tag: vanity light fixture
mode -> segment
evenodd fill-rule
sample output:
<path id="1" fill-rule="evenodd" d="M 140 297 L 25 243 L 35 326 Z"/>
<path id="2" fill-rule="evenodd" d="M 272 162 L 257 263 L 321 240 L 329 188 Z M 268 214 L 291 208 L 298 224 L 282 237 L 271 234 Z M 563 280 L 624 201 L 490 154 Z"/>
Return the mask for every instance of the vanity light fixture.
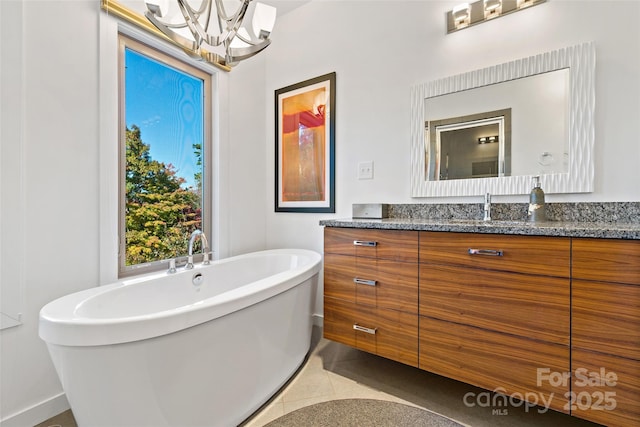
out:
<path id="1" fill-rule="evenodd" d="M 520 9 L 525 8 L 531 6 L 534 2 L 535 1 L 529 0 L 517 0 L 517 8 Z"/>
<path id="2" fill-rule="evenodd" d="M 184 49 L 186 53 L 195 58 L 214 63 L 218 56 L 224 59 L 225 65 L 233 66 L 245 59 L 252 57 L 266 48 L 270 43 L 269 36 L 276 20 L 276 8 L 253 0 L 236 0 L 231 2 L 226 0 L 146 0 L 147 10 L 144 15 L 153 25 L 174 43 Z M 229 6 L 236 7 L 231 13 L 226 12 Z M 193 2 L 198 6 L 191 6 Z"/>
<path id="3" fill-rule="evenodd" d="M 491 19 L 500 16 L 502 12 L 502 0 L 484 0 L 484 15 L 485 19 Z"/>
<path id="4" fill-rule="evenodd" d="M 460 29 L 464 28 L 470 24 L 470 7 L 469 3 L 463 3 L 453 8 L 451 13 L 453 18 L 454 24 L 456 29 Z"/>
<path id="5" fill-rule="evenodd" d="M 499 136 L 497 135 L 493 136 L 478 137 L 478 144 L 482 144 L 498 142 L 499 140 Z"/>
<path id="6" fill-rule="evenodd" d="M 479 0 L 472 3 L 464 3 L 455 7 L 450 11 L 446 13 L 447 33 L 451 33 L 486 21 L 494 18 L 502 16 L 546 2 L 546 0 Z"/>

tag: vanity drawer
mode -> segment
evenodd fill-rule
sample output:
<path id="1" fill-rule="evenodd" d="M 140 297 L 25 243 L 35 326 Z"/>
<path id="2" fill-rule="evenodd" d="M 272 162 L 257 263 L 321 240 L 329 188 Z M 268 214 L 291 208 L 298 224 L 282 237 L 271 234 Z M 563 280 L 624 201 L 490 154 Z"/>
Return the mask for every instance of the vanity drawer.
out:
<path id="1" fill-rule="evenodd" d="M 324 291 L 326 296 L 342 299 L 351 302 L 376 307 L 392 309 L 418 314 L 418 264 L 400 262 L 383 259 L 356 257 L 332 254 L 325 254 L 324 283 Z"/>
<path id="2" fill-rule="evenodd" d="M 567 412 L 565 395 L 569 390 L 569 380 L 564 384 L 552 385 L 547 381 L 542 381 L 538 386 L 538 368 L 547 368 L 552 372 L 569 373 L 569 347 L 485 330 L 420 316 L 420 369 L 425 370 L 490 390 L 501 388 L 502 393 L 508 396 L 515 394 L 536 396 L 542 405 L 542 395 L 546 401 L 552 399 L 550 407 L 558 411 Z"/>
<path id="3" fill-rule="evenodd" d="M 572 270 L 573 277 L 589 280 L 604 281 L 640 285 L 640 241 L 627 240 L 574 238 L 572 244 L 573 265 Z"/>
<path id="4" fill-rule="evenodd" d="M 640 418 L 640 361 L 621 358 L 613 356 L 580 350 L 572 349 L 572 363 L 573 375 L 580 373 L 581 377 L 573 376 L 572 395 L 569 404 L 573 406 L 571 412 L 575 416 L 606 425 L 620 427 L 636 427 Z M 618 378 L 614 382 L 612 373 Z M 586 378 L 596 380 L 590 383 Z"/>
<path id="5" fill-rule="evenodd" d="M 420 232 L 420 263 L 460 265 L 471 267 L 540 275 L 564 277 L 570 277 L 571 242 L 570 238 L 535 236 L 525 236 L 467 233 L 431 232 Z"/>
<path id="6" fill-rule="evenodd" d="M 640 360 L 640 318 L 639 314 L 640 300 L 640 286 L 612 283 L 595 282 L 580 280 L 573 280 L 572 299 L 572 347 L 588 349 L 634 359 Z"/>
<path id="7" fill-rule="evenodd" d="M 347 228 L 325 227 L 324 236 L 324 247 L 325 253 L 331 253 L 371 258 L 388 259 L 397 261 L 418 262 L 418 231 L 361 229 Z"/>
<path id="8" fill-rule="evenodd" d="M 418 366 L 418 315 L 398 311 L 371 307 L 359 306 L 337 299 L 325 296 L 324 305 L 324 337 L 380 356 L 413 366 Z"/>
<path id="9" fill-rule="evenodd" d="M 420 304 L 419 309 L 421 315 L 448 321 L 565 345 L 569 345 L 570 323 L 570 278 L 546 277 L 451 266 L 442 266 L 423 264 L 420 267 Z"/>

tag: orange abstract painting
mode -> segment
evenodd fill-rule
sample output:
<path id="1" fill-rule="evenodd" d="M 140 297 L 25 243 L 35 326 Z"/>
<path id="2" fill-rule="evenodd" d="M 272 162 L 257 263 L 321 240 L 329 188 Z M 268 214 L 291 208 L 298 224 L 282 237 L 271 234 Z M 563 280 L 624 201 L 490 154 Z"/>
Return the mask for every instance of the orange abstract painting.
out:
<path id="1" fill-rule="evenodd" d="M 287 98 L 283 102 L 282 155 L 281 161 L 282 167 L 282 195 L 283 201 L 324 201 L 326 196 L 324 175 L 325 143 L 325 113 L 327 98 L 327 92 L 325 88 L 315 90 Z"/>

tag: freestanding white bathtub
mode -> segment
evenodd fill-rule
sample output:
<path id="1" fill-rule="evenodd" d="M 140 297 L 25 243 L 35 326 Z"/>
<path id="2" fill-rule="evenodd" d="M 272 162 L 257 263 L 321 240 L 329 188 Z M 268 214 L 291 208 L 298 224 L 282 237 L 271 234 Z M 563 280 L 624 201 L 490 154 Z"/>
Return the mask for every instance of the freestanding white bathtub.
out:
<path id="1" fill-rule="evenodd" d="M 179 270 L 176 274 L 156 273 L 71 294 L 47 304 L 40 312 L 40 337 L 45 341 L 79 426 L 235 426 L 248 417 L 274 394 L 295 372 L 304 360 L 310 346 L 312 322 L 312 306 L 321 260 L 320 255 L 312 251 L 283 249 L 252 253 L 213 262 L 210 266 L 197 265 L 193 270 Z"/>

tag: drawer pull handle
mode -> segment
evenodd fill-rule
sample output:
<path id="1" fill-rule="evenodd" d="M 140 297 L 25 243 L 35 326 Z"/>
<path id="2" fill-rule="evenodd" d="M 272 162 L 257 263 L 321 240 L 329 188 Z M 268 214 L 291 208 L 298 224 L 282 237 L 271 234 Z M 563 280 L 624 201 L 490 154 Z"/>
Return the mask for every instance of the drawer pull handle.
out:
<path id="1" fill-rule="evenodd" d="M 377 281 L 375 280 L 368 280 L 355 277 L 353 280 L 354 283 L 359 284 L 370 286 L 375 286 L 377 285 Z"/>
<path id="2" fill-rule="evenodd" d="M 377 242 L 375 241 L 366 241 L 354 240 L 353 243 L 356 246 L 360 246 L 373 247 L 377 246 Z"/>
<path id="3" fill-rule="evenodd" d="M 368 328 L 361 326 L 356 323 L 356 324 L 353 325 L 353 329 L 359 331 L 374 335 L 376 334 L 377 328 Z"/>
<path id="4" fill-rule="evenodd" d="M 468 250 L 468 254 L 471 255 L 475 255 L 494 256 L 498 256 L 502 257 L 503 256 L 503 252 L 502 250 L 482 249 L 477 249 L 469 248 Z"/>

